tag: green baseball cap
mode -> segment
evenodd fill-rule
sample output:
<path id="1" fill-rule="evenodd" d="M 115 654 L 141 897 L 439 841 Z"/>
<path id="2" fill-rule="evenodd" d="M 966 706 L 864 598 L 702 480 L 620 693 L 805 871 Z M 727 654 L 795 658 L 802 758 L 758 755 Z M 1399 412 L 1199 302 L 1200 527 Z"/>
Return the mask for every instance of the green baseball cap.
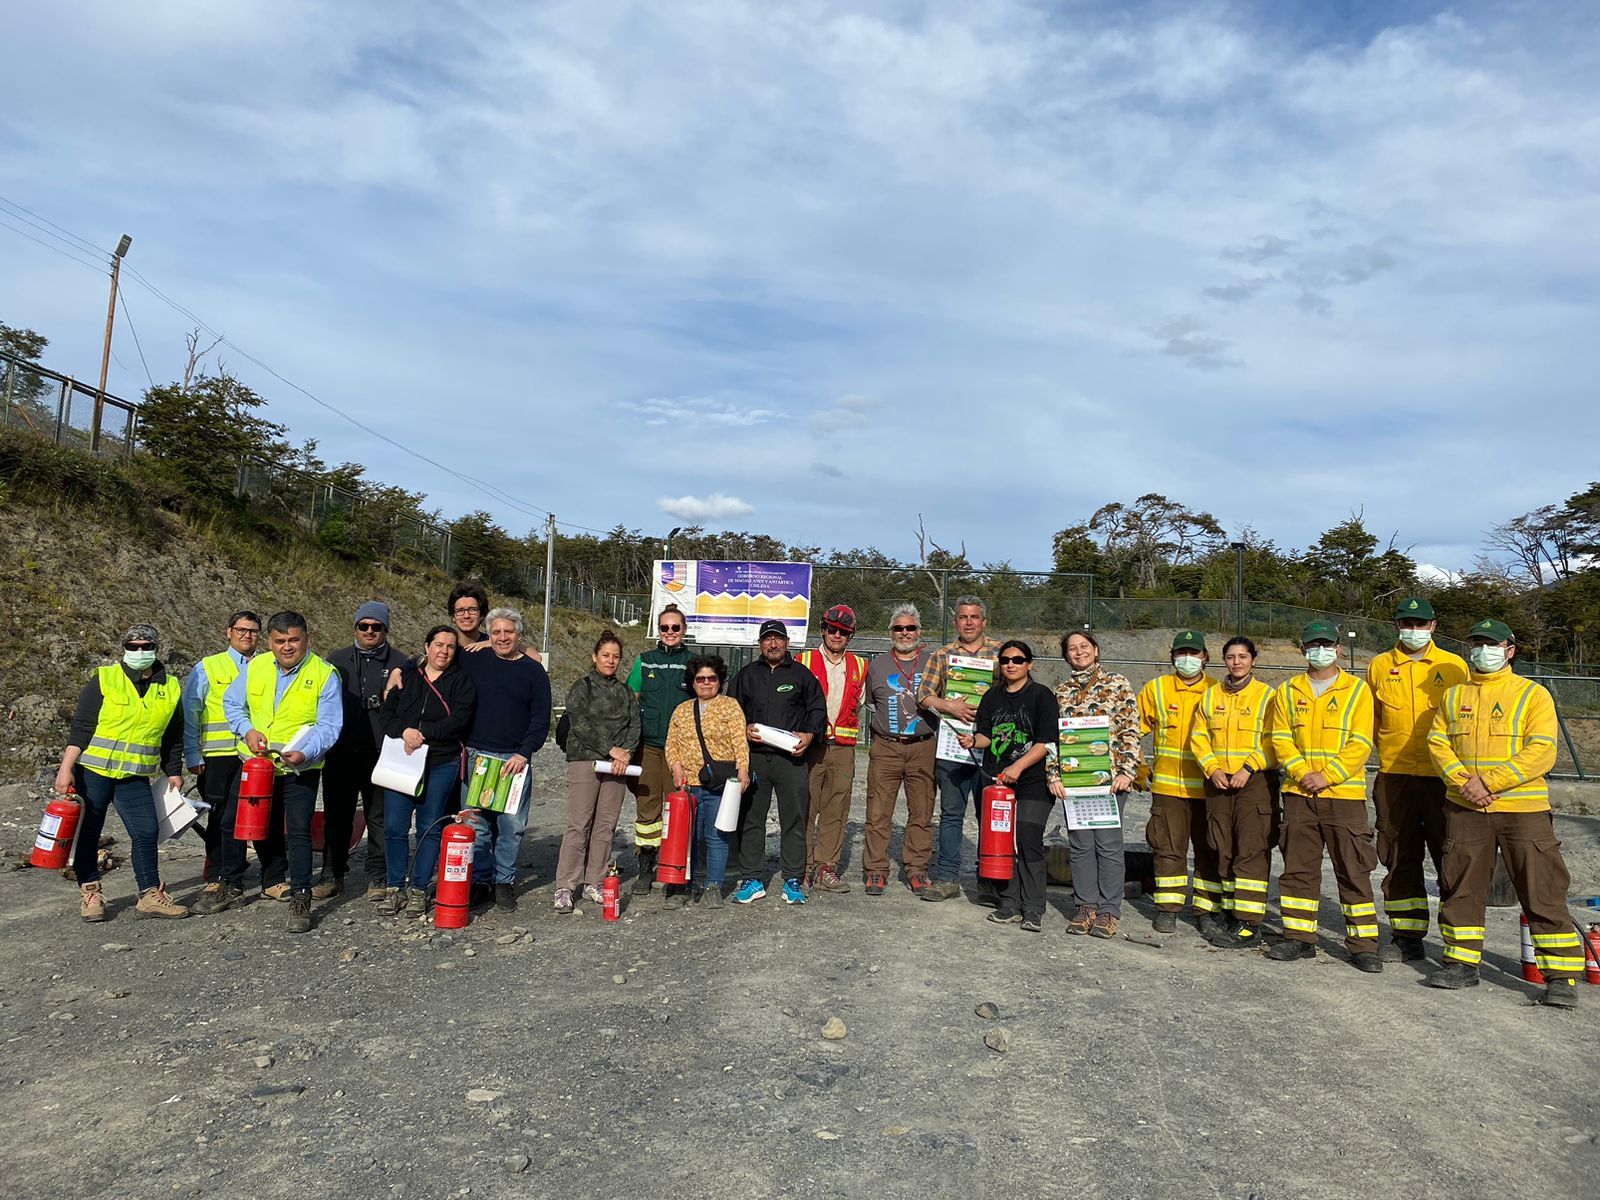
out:
<path id="1" fill-rule="evenodd" d="M 1203 633 L 1191 630 L 1187 630 L 1177 634 L 1173 640 L 1171 650 L 1175 651 L 1184 649 L 1205 652 L 1206 648 Z"/>
<path id="2" fill-rule="evenodd" d="M 1497 643 L 1502 642 L 1515 643 L 1515 637 L 1510 627 L 1503 622 L 1488 617 L 1474 625 L 1468 633 L 1468 638 L 1487 638 Z"/>
<path id="3" fill-rule="evenodd" d="M 1398 604 L 1394 614 L 1394 620 L 1415 619 L 1430 621 L 1436 619 L 1434 610 L 1431 604 L 1427 599 L 1419 597 L 1412 597 L 1403 600 Z"/>
<path id="4" fill-rule="evenodd" d="M 1338 628 L 1331 622 L 1324 619 L 1317 619 L 1304 626 L 1299 640 L 1302 646 L 1313 641 L 1326 640 L 1338 643 L 1340 638 Z"/>

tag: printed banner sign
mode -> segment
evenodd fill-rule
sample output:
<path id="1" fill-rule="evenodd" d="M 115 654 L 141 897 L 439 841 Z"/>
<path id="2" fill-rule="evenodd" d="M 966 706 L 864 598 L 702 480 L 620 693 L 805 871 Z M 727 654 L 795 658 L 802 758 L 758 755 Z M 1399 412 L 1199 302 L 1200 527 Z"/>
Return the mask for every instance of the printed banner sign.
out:
<path id="1" fill-rule="evenodd" d="M 745 562 L 702 560 L 656 560 L 654 567 L 651 609 L 652 619 L 670 601 L 685 613 L 688 639 L 698 644 L 757 646 L 759 625 L 770 618 L 784 621 L 792 643 L 799 645 L 806 637 L 809 624 L 812 567 L 809 563 Z"/>

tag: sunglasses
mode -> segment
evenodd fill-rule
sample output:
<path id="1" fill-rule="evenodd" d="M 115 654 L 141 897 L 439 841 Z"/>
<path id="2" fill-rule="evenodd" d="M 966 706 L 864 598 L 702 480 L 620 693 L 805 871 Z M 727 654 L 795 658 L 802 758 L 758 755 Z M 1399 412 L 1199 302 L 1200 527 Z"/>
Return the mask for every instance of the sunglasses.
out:
<path id="1" fill-rule="evenodd" d="M 921 627 L 915 624 L 903 624 L 901 625 L 891 625 L 889 628 L 892 633 L 915 632 Z"/>
<path id="2" fill-rule="evenodd" d="M 141 651 L 156 649 L 156 644 L 148 642 L 124 642 L 124 650 Z"/>
<path id="3" fill-rule="evenodd" d="M 1003 665 L 1022 665 L 1031 662 L 1031 659 L 1022 656 L 1010 655 L 998 656 L 997 662 Z"/>
<path id="4" fill-rule="evenodd" d="M 851 636 L 854 631 L 835 625 L 824 625 L 824 632 L 828 634 L 834 634 L 844 636 Z"/>
<path id="5" fill-rule="evenodd" d="M 684 626 L 680 624 L 659 624 L 657 629 L 661 632 L 678 632 L 683 630 Z"/>
<path id="6" fill-rule="evenodd" d="M 386 628 L 383 624 L 375 622 L 360 622 L 355 625 L 356 630 L 364 632 L 377 632 L 382 631 Z"/>
<path id="7" fill-rule="evenodd" d="M 714 675 L 708 675 L 704 676 L 698 676 L 693 679 L 694 684 L 715 684 L 719 683 L 718 677 Z"/>

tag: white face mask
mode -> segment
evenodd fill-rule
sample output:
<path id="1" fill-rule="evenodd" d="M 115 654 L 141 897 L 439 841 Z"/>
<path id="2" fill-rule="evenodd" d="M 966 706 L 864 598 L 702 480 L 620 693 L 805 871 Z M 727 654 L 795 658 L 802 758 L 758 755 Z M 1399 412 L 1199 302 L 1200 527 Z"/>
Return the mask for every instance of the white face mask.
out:
<path id="1" fill-rule="evenodd" d="M 1507 648 L 1497 645 L 1478 645 L 1471 648 L 1469 655 L 1469 662 L 1473 669 L 1481 673 L 1493 673 L 1504 667 L 1507 661 Z"/>
<path id="2" fill-rule="evenodd" d="M 123 657 L 123 662 L 130 670 L 141 671 L 151 668 L 156 660 L 156 652 L 152 650 L 125 650 Z"/>
<path id="3" fill-rule="evenodd" d="M 1322 669 L 1334 664 L 1337 659 L 1337 650 L 1330 646 L 1314 646 L 1304 650 L 1304 657 L 1310 666 L 1317 669 Z"/>
<path id="4" fill-rule="evenodd" d="M 1422 650 L 1431 642 L 1431 632 L 1426 629 L 1407 628 L 1399 630 L 1398 639 L 1401 645 L 1409 650 Z"/>
<path id="5" fill-rule="evenodd" d="M 1203 667 L 1203 662 L 1200 657 L 1192 655 L 1178 655 L 1173 660 L 1173 664 L 1176 671 L 1183 679 L 1192 679 L 1200 673 Z"/>

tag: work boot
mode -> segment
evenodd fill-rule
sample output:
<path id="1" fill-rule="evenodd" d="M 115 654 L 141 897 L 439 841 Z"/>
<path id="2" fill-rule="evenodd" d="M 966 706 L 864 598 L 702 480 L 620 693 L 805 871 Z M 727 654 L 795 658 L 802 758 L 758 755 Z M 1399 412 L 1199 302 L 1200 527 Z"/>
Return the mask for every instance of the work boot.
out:
<path id="1" fill-rule="evenodd" d="M 311 895 L 316 899 L 323 900 L 342 895 L 344 888 L 344 878 L 341 874 L 330 878 L 325 878 L 311 888 Z"/>
<path id="2" fill-rule="evenodd" d="M 290 898 L 290 912 L 286 924 L 287 930 L 292 933 L 305 933 L 310 931 L 312 923 L 311 919 L 312 899 L 310 890 L 292 891 Z"/>
<path id="3" fill-rule="evenodd" d="M 1539 1003 L 1548 1006 L 1562 1008 L 1575 1008 L 1578 1004 L 1577 978 L 1572 976 L 1549 977 L 1544 995 L 1539 999 Z"/>
<path id="4" fill-rule="evenodd" d="M 1423 986 L 1449 990 L 1458 990 L 1478 986 L 1480 981 L 1478 969 L 1474 966 L 1447 960 L 1441 967 L 1422 979 Z"/>
<path id="5" fill-rule="evenodd" d="M 1155 913 L 1152 922 L 1153 932 L 1160 934 L 1171 934 L 1176 932 L 1177 926 L 1177 913 L 1169 911 L 1162 910 Z"/>
<path id="6" fill-rule="evenodd" d="M 700 903 L 710 909 L 719 909 L 723 907 L 724 898 L 721 884 L 715 884 L 707 886 L 700 899 Z"/>
<path id="7" fill-rule="evenodd" d="M 289 900 L 291 893 L 290 885 L 285 882 L 262 888 L 262 897 L 278 901 L 285 901 Z"/>
<path id="8" fill-rule="evenodd" d="M 225 886 L 220 879 L 212 879 L 205 883 L 201 893 L 202 897 L 207 897 L 216 895 L 224 890 Z"/>
<path id="9" fill-rule="evenodd" d="M 1304 959 L 1314 959 L 1316 955 L 1316 948 L 1314 944 L 1290 939 L 1286 939 L 1268 948 L 1266 957 L 1275 961 L 1292 961 Z"/>
<path id="10" fill-rule="evenodd" d="M 428 895 L 425 889 L 419 888 L 412 888 L 407 892 L 405 911 L 412 915 L 425 915 L 428 908 Z"/>
<path id="11" fill-rule="evenodd" d="M 1261 944 L 1260 932 L 1258 927 L 1247 923 L 1241 923 L 1230 934 L 1226 935 L 1220 940 L 1216 940 L 1211 943 L 1220 948 L 1232 949 L 1252 947 Z"/>
<path id="12" fill-rule="evenodd" d="M 517 907 L 517 898 L 514 885 L 509 883 L 497 883 L 494 888 L 494 904 L 498 910 L 510 912 L 515 911 Z"/>
<path id="13" fill-rule="evenodd" d="M 647 895 L 651 892 L 657 857 L 657 851 L 653 849 L 640 849 L 638 852 L 639 872 L 633 883 L 632 893 L 637 896 Z"/>
<path id="14" fill-rule="evenodd" d="M 1365 973 L 1381 973 L 1383 969 L 1383 962 L 1376 952 L 1366 951 L 1368 952 L 1358 952 L 1352 955 L 1351 962 L 1355 968 Z"/>
<path id="15" fill-rule="evenodd" d="M 398 887 L 385 888 L 382 910 L 390 914 L 397 914 L 404 911 L 406 900 L 405 890 Z"/>
<path id="16" fill-rule="evenodd" d="M 1408 962 L 1425 961 L 1425 954 L 1422 939 L 1396 937 L 1380 948 L 1379 957 L 1384 962 Z"/>
<path id="17" fill-rule="evenodd" d="M 144 890 L 137 903 L 136 909 L 139 915 L 180 919 L 189 916 L 189 909 L 171 900 L 161 885 Z"/>
<path id="18" fill-rule="evenodd" d="M 928 883 L 925 890 L 920 893 L 921 899 L 932 902 L 936 902 L 960 897 L 963 893 L 960 884 L 952 880 L 936 880 Z"/>
<path id="19" fill-rule="evenodd" d="M 83 920 L 89 922 L 101 922 L 108 919 L 101 884 L 97 881 L 81 885 L 80 890 L 80 915 Z"/>
<path id="20" fill-rule="evenodd" d="M 1217 935 L 1225 935 L 1230 932 L 1226 916 L 1213 912 L 1206 912 L 1201 914 L 1198 920 L 1198 930 L 1201 936 L 1211 942 Z"/>
<path id="21" fill-rule="evenodd" d="M 375 903 L 381 903 L 386 899 L 389 890 L 383 882 L 369 880 L 365 894 L 367 901 Z"/>
<path id="22" fill-rule="evenodd" d="M 685 906 L 686 896 L 684 889 L 680 887 L 668 885 L 663 888 L 666 893 L 663 909 L 679 909 Z"/>
<path id="23" fill-rule="evenodd" d="M 242 907 L 245 902 L 244 889 L 223 882 L 218 892 L 202 897 L 195 909 L 203 915 L 215 915 L 231 908 Z"/>
<path id="24" fill-rule="evenodd" d="M 849 885 L 840 878 L 832 864 L 822 864 L 817 867 L 814 873 L 812 885 L 813 889 L 826 892 L 847 893 L 851 890 Z"/>

